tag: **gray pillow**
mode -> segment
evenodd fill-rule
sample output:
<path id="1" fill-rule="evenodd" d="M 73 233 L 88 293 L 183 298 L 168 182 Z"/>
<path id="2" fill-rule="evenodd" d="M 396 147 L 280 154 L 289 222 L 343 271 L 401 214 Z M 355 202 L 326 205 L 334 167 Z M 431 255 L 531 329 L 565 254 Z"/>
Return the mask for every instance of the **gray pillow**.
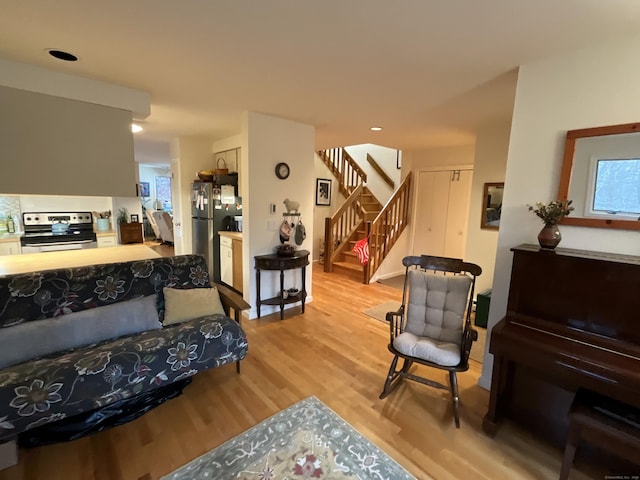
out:
<path id="1" fill-rule="evenodd" d="M 60 351 L 83 346 L 126 335 L 162 328 L 156 307 L 156 294 L 110 305 L 85 310 L 48 319 L 38 320 L 0 329 L 0 369 L 32 359 Z"/>

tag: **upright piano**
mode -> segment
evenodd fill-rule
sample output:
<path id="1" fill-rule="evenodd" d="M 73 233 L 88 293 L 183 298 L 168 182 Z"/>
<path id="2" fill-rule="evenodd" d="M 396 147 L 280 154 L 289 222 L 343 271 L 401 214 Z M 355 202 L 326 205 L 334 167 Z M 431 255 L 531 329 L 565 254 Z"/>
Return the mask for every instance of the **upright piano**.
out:
<path id="1" fill-rule="evenodd" d="M 568 427 L 567 413 L 576 392 L 580 387 L 640 408 L 640 257 L 567 249 L 543 250 L 533 244 L 513 248 L 513 263 L 506 316 L 495 325 L 492 331 L 489 350 L 494 356 L 494 362 L 489 407 L 483 422 L 483 430 L 492 437 L 496 434 L 500 420 L 505 416 L 512 418 L 556 444 L 563 445 Z"/>

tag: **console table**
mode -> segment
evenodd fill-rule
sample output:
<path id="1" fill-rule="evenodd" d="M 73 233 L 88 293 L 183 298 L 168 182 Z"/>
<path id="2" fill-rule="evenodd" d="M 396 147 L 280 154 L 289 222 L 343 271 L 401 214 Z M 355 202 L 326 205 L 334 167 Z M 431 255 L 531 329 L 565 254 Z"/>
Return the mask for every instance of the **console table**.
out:
<path id="1" fill-rule="evenodd" d="M 298 250 L 291 256 L 287 257 L 274 254 L 260 255 L 255 257 L 257 304 L 257 315 L 260 319 L 260 309 L 261 305 L 280 305 L 280 318 L 283 319 L 284 315 L 284 305 L 297 302 L 301 302 L 302 313 L 304 314 L 306 294 L 306 266 L 309 265 L 309 251 L 303 250 Z M 280 289 L 277 296 L 266 299 L 261 299 L 260 286 L 260 280 L 261 270 L 265 270 L 280 271 Z M 301 269 L 301 289 L 294 295 L 290 295 L 284 299 L 281 293 L 285 290 L 284 285 L 284 270 Z"/>
<path id="2" fill-rule="evenodd" d="M 144 241 L 142 228 L 142 224 L 138 222 L 124 222 L 118 224 L 120 235 L 120 244 L 137 243 L 143 243 Z"/>

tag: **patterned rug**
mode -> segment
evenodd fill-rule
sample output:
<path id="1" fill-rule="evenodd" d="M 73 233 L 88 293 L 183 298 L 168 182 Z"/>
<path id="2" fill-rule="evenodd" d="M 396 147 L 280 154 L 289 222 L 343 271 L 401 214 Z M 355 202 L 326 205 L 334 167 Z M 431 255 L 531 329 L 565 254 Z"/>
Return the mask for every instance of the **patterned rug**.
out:
<path id="1" fill-rule="evenodd" d="M 301 479 L 398 480 L 415 478 L 315 397 L 311 396 L 285 409 L 168 475 L 160 480 L 227 479 L 260 480 L 294 480 Z"/>

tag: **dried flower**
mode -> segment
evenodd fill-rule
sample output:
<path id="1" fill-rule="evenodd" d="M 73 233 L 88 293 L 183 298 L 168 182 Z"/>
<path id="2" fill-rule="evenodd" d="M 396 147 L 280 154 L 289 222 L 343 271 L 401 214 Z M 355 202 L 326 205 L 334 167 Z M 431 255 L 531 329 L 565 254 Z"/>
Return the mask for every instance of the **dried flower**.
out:
<path id="1" fill-rule="evenodd" d="M 92 212 L 95 218 L 100 218 L 107 219 L 111 217 L 112 213 L 109 209 L 108 211 L 99 212 L 95 211 Z"/>
<path id="2" fill-rule="evenodd" d="M 536 202 L 535 206 L 527 205 L 529 211 L 533 211 L 545 224 L 546 226 L 555 225 L 565 216 L 567 216 L 575 209 L 571 205 L 573 200 L 564 201 L 564 202 L 555 200 L 547 204 Z"/>

